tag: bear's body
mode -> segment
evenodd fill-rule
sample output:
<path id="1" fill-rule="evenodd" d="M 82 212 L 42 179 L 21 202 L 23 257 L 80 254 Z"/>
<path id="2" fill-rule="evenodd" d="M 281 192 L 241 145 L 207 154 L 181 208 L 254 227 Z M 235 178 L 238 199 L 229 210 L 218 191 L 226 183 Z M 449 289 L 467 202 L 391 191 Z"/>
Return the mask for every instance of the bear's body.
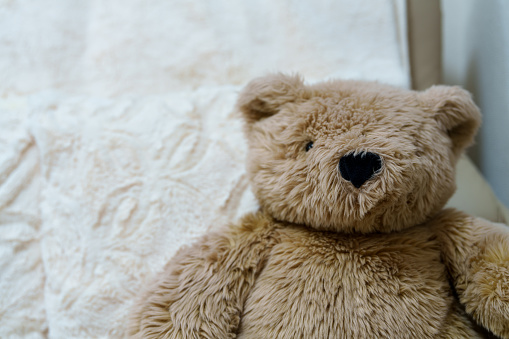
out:
<path id="1" fill-rule="evenodd" d="M 278 227 L 275 244 L 266 255 L 266 263 L 246 299 L 237 338 L 366 338 L 377 332 L 377 337 L 396 338 L 428 338 L 441 337 L 447 333 L 463 334 L 462 337 L 475 338 L 475 326 L 467 319 L 455 300 L 448 281 L 447 270 L 441 261 L 440 244 L 428 224 L 388 235 L 350 235 L 311 230 L 302 226 L 285 224 Z"/>
<path id="2" fill-rule="evenodd" d="M 468 94 L 460 89 L 441 86 L 419 93 L 373 83 L 338 81 L 306 86 L 298 78 L 277 75 L 255 80 L 240 95 L 239 109 L 244 115 L 249 146 L 248 171 L 254 191 L 260 202 L 261 210 L 222 230 L 207 235 L 194 245 L 180 250 L 140 300 L 131 324 L 133 335 L 146 338 L 477 338 L 486 333 L 479 325 L 504 338 L 509 338 L 509 229 L 442 207 L 454 191 L 454 166 L 463 149 L 470 143 L 479 123 L 479 112 Z"/>

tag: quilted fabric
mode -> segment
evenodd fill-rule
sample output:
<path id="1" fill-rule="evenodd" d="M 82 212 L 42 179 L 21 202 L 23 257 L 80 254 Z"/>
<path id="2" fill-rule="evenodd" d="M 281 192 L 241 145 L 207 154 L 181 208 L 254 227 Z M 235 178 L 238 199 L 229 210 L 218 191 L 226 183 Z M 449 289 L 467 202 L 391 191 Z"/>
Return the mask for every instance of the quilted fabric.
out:
<path id="1" fill-rule="evenodd" d="M 17 189 L 23 193 L 23 180 L 33 179 L 33 194 L 40 187 L 39 206 L 33 196 L 24 200 L 33 202 L 33 211 L 25 211 L 22 203 L 17 208 L 11 225 L 2 225 L 13 232 L 12 236 L 3 235 L 5 243 L 10 245 L 12 262 L 5 262 L 4 272 L 14 271 L 12 279 L 30 282 L 21 292 L 16 284 L 4 287 L 11 294 L 19 294 L 16 307 L 39 308 L 40 313 L 16 319 L 16 312 L 10 320 L 2 317 L 3 325 L 19 325 L 15 321 L 30 321 L 31 326 L 22 331 L 39 331 L 46 321 L 52 337 L 73 337 L 122 336 L 128 307 L 144 283 L 165 264 L 180 246 L 190 242 L 210 228 L 236 219 L 240 213 L 257 208 L 244 174 L 245 145 L 242 135 L 241 121 L 231 112 L 237 94 L 234 88 L 227 87 L 172 94 L 164 97 L 147 97 L 135 99 L 113 100 L 84 97 L 67 98 L 56 95 L 35 96 L 27 105 L 31 113 L 23 127 L 11 134 L 9 144 L 17 136 L 18 154 L 12 152 L 10 162 L 16 164 L 22 156 Z M 2 187 L 4 191 L 10 189 L 8 181 Z M 19 267 L 25 267 L 26 272 L 17 272 Z M 31 173 L 20 173 L 24 168 Z"/>

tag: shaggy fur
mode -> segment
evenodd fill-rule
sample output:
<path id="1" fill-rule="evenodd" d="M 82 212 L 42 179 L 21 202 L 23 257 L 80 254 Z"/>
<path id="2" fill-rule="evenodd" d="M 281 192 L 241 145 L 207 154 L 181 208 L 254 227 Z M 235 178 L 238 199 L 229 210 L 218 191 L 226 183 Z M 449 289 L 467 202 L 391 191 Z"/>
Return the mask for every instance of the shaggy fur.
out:
<path id="1" fill-rule="evenodd" d="M 454 167 L 459 155 L 471 142 L 480 122 L 480 115 L 468 92 L 456 87 L 436 86 L 424 92 L 407 91 L 380 84 L 354 81 L 333 81 L 306 87 L 298 77 L 273 75 L 252 81 L 239 96 L 238 107 L 246 119 L 246 133 L 249 145 L 248 170 L 254 191 L 261 204 L 261 212 L 247 216 L 237 224 L 205 237 L 193 246 L 181 250 L 136 305 L 130 331 L 134 337 L 151 338 L 473 338 L 484 336 L 479 325 L 504 338 L 509 338 L 509 230 L 454 210 L 441 210 L 454 191 Z M 352 153 L 372 152 L 382 157 L 382 168 L 358 189 L 340 176 L 338 165 L 341 156 Z M 305 149 L 311 140 L 314 147 Z"/>

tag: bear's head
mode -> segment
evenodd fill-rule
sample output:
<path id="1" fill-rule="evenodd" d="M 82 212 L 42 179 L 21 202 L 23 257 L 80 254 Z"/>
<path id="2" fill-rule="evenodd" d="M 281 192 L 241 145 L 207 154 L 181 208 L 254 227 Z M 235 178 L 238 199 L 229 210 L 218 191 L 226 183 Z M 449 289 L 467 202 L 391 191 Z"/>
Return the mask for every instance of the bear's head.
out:
<path id="1" fill-rule="evenodd" d="M 277 74 L 256 79 L 249 83 L 239 96 L 238 107 L 246 122 L 245 129 L 249 146 L 248 170 L 253 190 L 263 209 L 276 219 L 306 225 L 315 229 L 351 233 L 390 232 L 420 224 L 441 210 L 455 190 L 454 168 L 460 154 L 472 141 L 480 122 L 480 114 L 469 93 L 457 87 L 435 86 L 423 92 L 410 91 L 372 82 L 350 81 L 332 81 L 306 86 L 299 77 Z"/>

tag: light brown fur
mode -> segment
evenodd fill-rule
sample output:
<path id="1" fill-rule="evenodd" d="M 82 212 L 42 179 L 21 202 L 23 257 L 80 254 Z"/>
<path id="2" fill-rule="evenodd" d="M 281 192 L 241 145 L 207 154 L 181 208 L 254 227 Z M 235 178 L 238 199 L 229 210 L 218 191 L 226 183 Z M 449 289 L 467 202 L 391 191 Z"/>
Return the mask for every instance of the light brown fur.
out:
<path id="1" fill-rule="evenodd" d="M 130 324 L 132 336 L 143 338 L 473 338 L 484 336 L 478 325 L 504 338 L 509 338 L 509 230 L 457 211 L 441 209 L 454 191 L 454 166 L 463 149 L 470 144 L 480 122 L 480 114 L 468 93 L 456 87 L 435 86 L 424 92 L 414 92 L 374 83 L 351 81 L 334 81 L 307 86 L 297 77 L 274 75 L 252 81 L 240 95 L 238 105 L 246 120 L 246 134 L 249 145 L 248 170 L 254 191 L 261 204 L 261 212 L 245 216 L 241 221 L 219 232 L 208 235 L 194 245 L 181 250 L 136 305 Z M 382 157 L 382 169 L 357 189 L 339 175 L 338 164 L 341 157 L 352 152 L 374 152 Z M 306 153 L 306 146 L 311 140 L 314 146 Z"/>

